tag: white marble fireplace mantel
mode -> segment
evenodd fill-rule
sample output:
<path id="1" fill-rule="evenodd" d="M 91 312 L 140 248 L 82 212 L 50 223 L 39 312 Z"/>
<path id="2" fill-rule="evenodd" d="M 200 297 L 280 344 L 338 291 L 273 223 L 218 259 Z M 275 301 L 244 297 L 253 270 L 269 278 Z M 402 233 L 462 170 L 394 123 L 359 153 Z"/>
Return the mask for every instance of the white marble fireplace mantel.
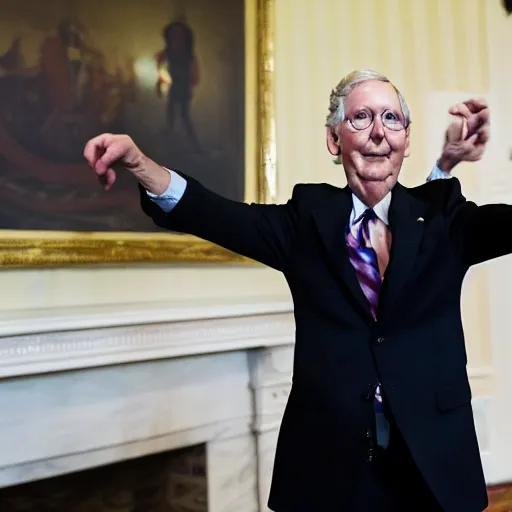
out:
<path id="1" fill-rule="evenodd" d="M 185 303 L 105 306 L 75 309 L 3 313 L 0 320 L 0 487 L 37 480 L 154 453 L 202 443 L 206 443 L 208 480 L 208 512 L 265 512 L 277 433 L 290 385 L 293 356 L 294 323 L 291 303 L 287 300 L 271 300 L 267 298 L 244 303 L 190 304 Z"/>
<path id="2" fill-rule="evenodd" d="M 287 300 L 263 299 L 250 302 L 234 303 L 218 301 L 214 303 L 171 303 L 116 305 L 30 311 L 8 312 L 0 316 L 0 378 L 157 359 L 289 344 L 293 342 L 294 327 L 291 302 Z"/>

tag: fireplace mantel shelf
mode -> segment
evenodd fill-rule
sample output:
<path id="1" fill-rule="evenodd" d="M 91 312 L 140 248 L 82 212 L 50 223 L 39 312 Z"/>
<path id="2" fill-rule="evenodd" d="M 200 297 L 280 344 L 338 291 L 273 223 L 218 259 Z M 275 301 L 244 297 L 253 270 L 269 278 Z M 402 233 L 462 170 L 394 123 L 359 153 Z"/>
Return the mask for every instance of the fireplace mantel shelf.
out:
<path id="1" fill-rule="evenodd" d="M 204 303 L 166 303 L 135 305 L 102 306 L 43 311 L 5 313 L 0 319 L 0 378 L 80 369 L 135 362 L 284 345 L 293 343 L 294 323 L 291 302 L 286 300 L 262 300 L 239 303 L 219 302 L 215 305 Z"/>
<path id="2" fill-rule="evenodd" d="M 284 297 L 258 297 L 251 300 L 233 302 L 228 300 L 188 301 L 158 302 L 148 302 L 137 304 L 114 304 L 30 310 L 16 310 L 0 313 L 0 337 L 24 335 L 98 328 L 140 325 L 186 321 L 228 318 L 277 313 L 289 313 L 293 311 L 291 299 Z"/>

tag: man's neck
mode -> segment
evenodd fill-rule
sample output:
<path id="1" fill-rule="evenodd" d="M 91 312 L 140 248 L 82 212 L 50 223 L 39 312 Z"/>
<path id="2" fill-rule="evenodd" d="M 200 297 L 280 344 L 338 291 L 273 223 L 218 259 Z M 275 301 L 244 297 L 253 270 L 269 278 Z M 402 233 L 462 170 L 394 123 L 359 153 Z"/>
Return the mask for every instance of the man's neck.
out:
<path id="1" fill-rule="evenodd" d="M 368 181 L 363 183 L 359 183 L 353 190 L 354 194 L 369 208 L 373 208 L 385 198 L 390 193 L 391 189 L 386 181 Z"/>

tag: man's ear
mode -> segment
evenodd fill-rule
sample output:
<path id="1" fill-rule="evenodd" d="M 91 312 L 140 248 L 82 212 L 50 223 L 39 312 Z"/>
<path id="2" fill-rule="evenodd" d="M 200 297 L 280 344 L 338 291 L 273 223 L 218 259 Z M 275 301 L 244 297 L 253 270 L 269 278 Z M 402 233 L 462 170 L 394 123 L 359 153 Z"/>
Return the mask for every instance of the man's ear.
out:
<path id="1" fill-rule="evenodd" d="M 338 137 L 333 129 L 329 127 L 327 127 L 327 134 L 326 139 L 328 151 L 329 151 L 331 155 L 335 156 L 339 156 L 341 152 Z"/>
<path id="2" fill-rule="evenodd" d="M 410 156 L 410 127 L 407 127 L 406 132 L 406 139 L 405 146 L 404 157 L 406 158 Z"/>

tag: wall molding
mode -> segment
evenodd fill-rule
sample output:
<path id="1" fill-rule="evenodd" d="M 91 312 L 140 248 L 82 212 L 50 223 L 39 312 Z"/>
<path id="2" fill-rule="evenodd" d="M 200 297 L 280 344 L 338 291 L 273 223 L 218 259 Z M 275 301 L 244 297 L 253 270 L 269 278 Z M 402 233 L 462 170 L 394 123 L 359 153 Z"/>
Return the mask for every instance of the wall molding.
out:
<path id="1" fill-rule="evenodd" d="M 212 299 L 200 301 L 149 302 L 130 304 L 101 304 L 86 306 L 29 310 L 0 311 L 0 337 L 68 331 L 76 330 L 152 324 L 171 322 L 239 317 L 268 314 L 293 312 L 293 305 L 290 298 L 274 297 L 256 297 L 251 300 L 240 301 Z"/>
<path id="2" fill-rule="evenodd" d="M 142 325 L 130 325 L 69 331 L 19 335 L 0 338 L 0 378 L 72 370 L 134 362 L 229 351 L 244 350 L 259 347 L 268 347 L 293 344 L 295 328 L 293 313 L 273 313 L 227 318 L 215 318 L 187 321 L 180 321 Z"/>

